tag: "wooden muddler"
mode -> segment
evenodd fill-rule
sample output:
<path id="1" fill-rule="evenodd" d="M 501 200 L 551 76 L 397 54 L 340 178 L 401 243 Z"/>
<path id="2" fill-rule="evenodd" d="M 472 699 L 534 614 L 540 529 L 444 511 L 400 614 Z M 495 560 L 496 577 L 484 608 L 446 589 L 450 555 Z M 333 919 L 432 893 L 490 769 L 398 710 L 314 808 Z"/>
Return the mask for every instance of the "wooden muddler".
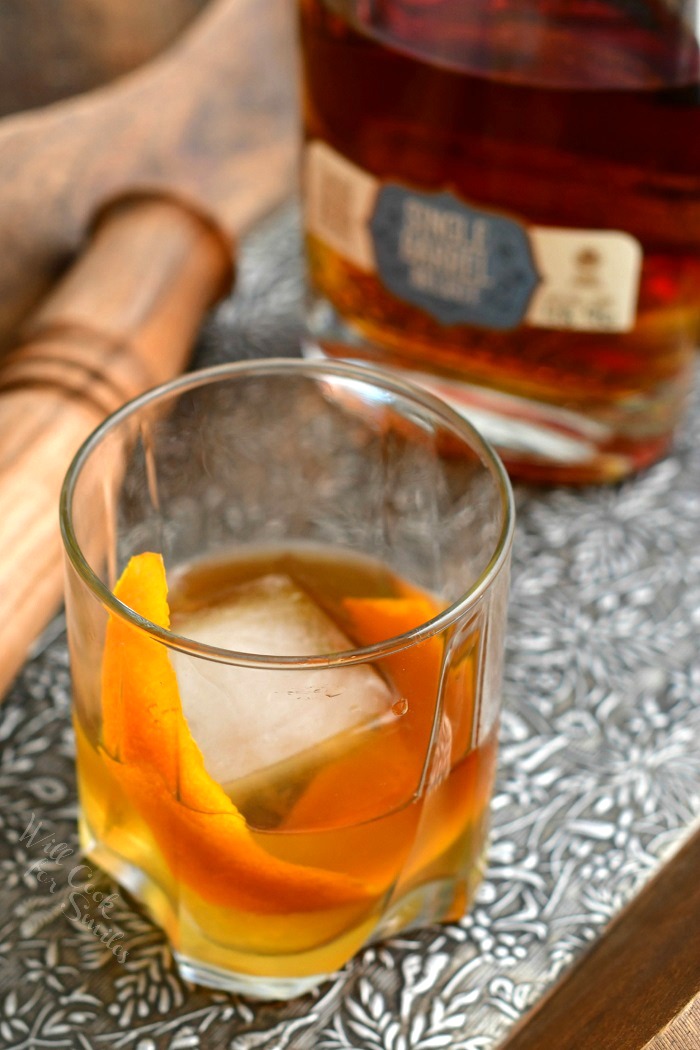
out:
<path id="1" fill-rule="evenodd" d="M 62 589 L 62 556 L 58 523 L 58 501 L 63 475 L 82 441 L 105 416 L 129 398 L 183 371 L 204 312 L 230 286 L 234 241 L 291 192 L 298 142 L 295 74 L 289 0 L 213 0 L 175 47 L 134 73 L 103 89 L 0 123 L 0 344 L 5 345 L 22 322 L 22 335 L 0 359 L 0 698 L 25 659 L 30 647 L 59 606 Z M 59 264 L 78 251 L 90 226 L 93 231 L 82 257 L 46 298 Z"/>
<path id="2" fill-rule="evenodd" d="M 290 0 L 210 0 L 202 13 L 170 49 L 137 70 L 103 88 L 36 110 L 0 120 L 0 351 L 15 344 L 16 333 L 54 285 L 57 278 L 84 243 L 86 231 L 105 203 L 141 189 L 188 201 L 237 238 L 293 188 L 298 151 L 297 74 Z"/>
<path id="3" fill-rule="evenodd" d="M 32 642 L 59 605 L 63 585 L 61 544 L 58 526 L 58 500 L 63 477 L 74 453 L 97 424 L 128 399 L 180 373 L 186 365 L 203 312 L 231 285 L 232 247 L 211 223 L 175 201 L 146 197 L 125 200 L 106 210 L 96 228 L 88 248 L 42 308 L 29 329 L 28 340 L 5 358 L 0 369 L 0 490 L 3 512 L 0 516 L 0 695 L 4 692 L 25 659 Z"/>

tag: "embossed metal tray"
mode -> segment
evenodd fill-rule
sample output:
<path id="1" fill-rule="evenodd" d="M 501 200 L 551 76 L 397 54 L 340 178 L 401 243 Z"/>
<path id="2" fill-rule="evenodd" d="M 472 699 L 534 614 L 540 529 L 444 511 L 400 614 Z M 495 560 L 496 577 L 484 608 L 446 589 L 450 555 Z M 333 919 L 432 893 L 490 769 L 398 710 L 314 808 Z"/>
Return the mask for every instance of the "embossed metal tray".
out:
<path id="1" fill-rule="evenodd" d="M 636 479 L 612 488 L 540 490 L 516 487 L 518 510 L 498 784 L 493 804 L 493 835 L 488 872 L 471 913 L 458 924 L 430 928 L 367 949 L 319 993 L 288 1004 L 259 1004 L 184 985 L 176 974 L 162 935 L 119 893 L 111 916 L 129 953 L 125 959 L 103 944 L 91 923 L 100 919 L 95 905 L 72 896 L 71 873 L 78 863 L 68 660 L 62 628 L 26 666 L 0 711 L 0 1048 L 65 1047 L 189 1050 L 228 1047 L 232 1050 L 436 1050 L 484 1050 L 497 1046 L 517 1019 L 592 942 L 691 829 L 700 811 L 700 402 L 697 398 L 671 456 Z M 292 355 L 298 353 L 301 283 L 297 213 L 290 209 L 266 225 L 245 248 L 237 297 L 219 309 L 202 333 L 198 364 L 208 364 L 236 357 Z M 115 889 L 97 871 L 92 884 L 102 893 Z"/>

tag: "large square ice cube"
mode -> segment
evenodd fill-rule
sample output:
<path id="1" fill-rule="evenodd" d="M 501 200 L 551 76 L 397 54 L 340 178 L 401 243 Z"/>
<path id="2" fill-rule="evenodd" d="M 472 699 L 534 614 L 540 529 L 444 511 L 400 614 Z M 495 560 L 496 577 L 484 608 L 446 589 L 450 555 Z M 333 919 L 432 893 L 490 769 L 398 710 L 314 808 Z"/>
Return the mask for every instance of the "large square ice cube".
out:
<path id="1" fill-rule="evenodd" d="M 310 670 L 262 669 L 220 664 L 173 651 L 172 656 L 180 690 L 184 712 L 210 775 L 224 784 L 290 758 L 345 731 L 377 722 L 390 714 L 393 697 L 386 682 L 370 665 Z M 309 656 L 352 649 L 352 643 L 322 609 L 286 575 L 268 575 L 240 586 L 232 600 L 209 609 L 175 616 L 172 627 L 177 633 L 207 644 L 236 651 L 277 656 Z"/>

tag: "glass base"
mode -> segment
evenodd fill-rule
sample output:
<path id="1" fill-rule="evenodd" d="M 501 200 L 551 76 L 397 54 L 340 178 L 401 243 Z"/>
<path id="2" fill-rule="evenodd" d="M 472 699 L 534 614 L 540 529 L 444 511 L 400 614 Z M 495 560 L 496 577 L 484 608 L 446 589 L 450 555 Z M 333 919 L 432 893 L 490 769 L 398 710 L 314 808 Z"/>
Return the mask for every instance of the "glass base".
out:
<path id="1" fill-rule="evenodd" d="M 293 976 L 245 972 L 192 957 L 182 942 L 190 933 L 193 943 L 208 945 L 193 919 L 184 911 L 181 902 L 172 900 L 167 891 L 154 877 L 103 844 L 92 831 L 82 814 L 79 819 L 79 833 L 82 850 L 90 860 L 97 864 L 138 902 L 168 938 L 179 973 L 185 981 L 260 1000 L 286 1000 L 307 994 L 336 976 L 340 968 L 332 972 L 304 973 Z M 388 938 L 408 929 L 458 919 L 464 914 L 482 877 L 484 859 L 483 855 L 467 879 L 445 878 L 435 879 L 415 887 L 394 904 L 381 919 L 352 939 L 355 947 L 347 954 L 351 956 L 364 945 Z M 275 968 L 275 958 L 260 957 L 267 968 Z M 297 963 L 299 969 L 309 968 L 309 958 Z"/>
<path id="2" fill-rule="evenodd" d="M 322 300 L 316 302 L 308 320 L 308 333 L 301 346 L 304 356 L 311 359 L 339 359 L 393 370 L 440 397 L 467 419 L 497 450 L 510 474 L 521 480 L 551 484 L 582 484 L 617 481 L 655 462 L 666 452 L 672 437 L 670 421 L 666 428 L 658 421 L 668 419 L 677 420 L 680 410 L 675 404 L 685 380 L 679 376 L 676 386 L 652 400 L 652 396 L 630 400 L 629 407 L 624 402 L 605 404 L 598 416 L 515 395 L 463 379 L 422 370 L 417 362 L 402 359 L 369 343 L 344 322 L 328 303 Z"/>
<path id="3" fill-rule="evenodd" d="M 315 990 L 319 985 L 332 978 L 334 974 L 324 974 L 295 978 L 265 977 L 235 972 L 206 964 L 189 958 L 173 950 L 173 956 L 181 976 L 185 980 L 196 984 L 231 993 L 243 995 L 250 999 L 271 1001 L 297 998 Z"/>

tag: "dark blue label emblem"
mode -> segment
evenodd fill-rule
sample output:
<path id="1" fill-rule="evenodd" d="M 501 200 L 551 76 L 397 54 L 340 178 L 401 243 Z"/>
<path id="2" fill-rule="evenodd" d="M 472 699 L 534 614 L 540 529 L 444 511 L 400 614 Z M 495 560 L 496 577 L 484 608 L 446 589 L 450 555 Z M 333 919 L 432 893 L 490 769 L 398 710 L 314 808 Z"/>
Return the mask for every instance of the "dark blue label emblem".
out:
<path id="1" fill-rule="evenodd" d="M 494 329 L 513 329 L 521 322 L 539 278 L 525 229 L 510 219 L 471 207 L 448 192 L 429 194 L 409 190 L 388 182 L 380 190 L 370 224 L 379 275 L 385 286 L 398 298 L 422 308 L 443 325 L 468 324 Z"/>

